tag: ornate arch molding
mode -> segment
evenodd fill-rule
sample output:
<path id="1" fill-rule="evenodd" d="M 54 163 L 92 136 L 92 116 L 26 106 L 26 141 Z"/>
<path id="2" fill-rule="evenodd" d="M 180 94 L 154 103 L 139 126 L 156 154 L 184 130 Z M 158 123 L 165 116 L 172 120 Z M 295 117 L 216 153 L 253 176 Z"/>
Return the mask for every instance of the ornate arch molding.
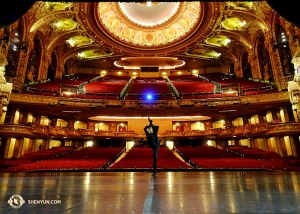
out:
<path id="1" fill-rule="evenodd" d="M 64 18 L 74 18 L 75 16 L 74 12 L 70 11 L 56 11 L 58 12 L 53 12 L 48 14 L 41 17 L 37 17 L 36 20 L 32 21 L 32 24 L 29 26 L 30 32 L 34 32 L 38 29 L 42 28 L 43 24 L 44 25 L 48 26 L 50 22 L 51 23 L 52 23 L 56 20 Z"/>

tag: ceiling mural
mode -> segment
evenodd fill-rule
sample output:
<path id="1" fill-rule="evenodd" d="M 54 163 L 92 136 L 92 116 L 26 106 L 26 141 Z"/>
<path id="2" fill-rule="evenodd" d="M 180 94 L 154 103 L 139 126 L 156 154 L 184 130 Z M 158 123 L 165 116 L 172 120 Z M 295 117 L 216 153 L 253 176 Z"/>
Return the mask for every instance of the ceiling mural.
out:
<path id="1" fill-rule="evenodd" d="M 216 36 L 212 36 L 206 39 L 205 42 L 207 44 L 218 46 L 227 46 L 230 42 L 231 41 L 227 36 L 221 35 L 214 35 Z"/>
<path id="2" fill-rule="evenodd" d="M 209 50 L 201 48 L 197 48 L 195 49 L 194 49 L 186 51 L 186 54 L 192 56 L 194 56 L 204 58 L 219 58 L 221 55 L 222 54 L 215 51 Z"/>
<path id="3" fill-rule="evenodd" d="M 93 43 L 93 40 L 90 38 L 86 36 L 74 36 L 67 40 L 67 43 L 71 45 L 69 46 L 75 47 L 79 47 L 83 46 L 90 45 Z"/>
<path id="4" fill-rule="evenodd" d="M 88 59 L 99 58 L 109 56 L 113 54 L 114 53 L 109 50 L 105 49 L 97 49 L 93 50 L 87 50 L 80 53 L 78 53 L 78 57 L 82 59 Z"/>
<path id="5" fill-rule="evenodd" d="M 244 2 L 240 1 L 242 2 L 227 2 L 227 5 L 233 7 L 234 9 L 241 10 L 248 10 L 253 8 L 255 4 L 255 2 Z"/>
<path id="6" fill-rule="evenodd" d="M 221 24 L 222 26 L 223 27 L 228 30 L 240 30 L 238 31 L 244 30 L 245 24 L 246 26 L 246 21 L 241 19 L 242 18 L 236 17 L 226 18 Z"/>
<path id="7" fill-rule="evenodd" d="M 45 5 L 45 7 L 51 10 L 60 11 L 62 11 L 68 8 L 71 8 L 73 4 L 72 2 L 46 2 Z"/>
<path id="8" fill-rule="evenodd" d="M 78 23 L 76 23 L 73 19 L 63 18 L 65 19 L 61 19 L 57 20 L 54 24 L 53 22 L 53 28 L 57 31 L 70 31 L 76 29 L 77 25 L 78 27 Z"/>

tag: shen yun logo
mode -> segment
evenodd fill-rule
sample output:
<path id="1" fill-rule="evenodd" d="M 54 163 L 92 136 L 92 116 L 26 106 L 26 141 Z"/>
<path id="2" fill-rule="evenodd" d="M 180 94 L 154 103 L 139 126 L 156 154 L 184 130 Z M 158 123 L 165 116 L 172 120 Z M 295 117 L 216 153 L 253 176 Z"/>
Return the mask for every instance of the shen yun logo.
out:
<path id="1" fill-rule="evenodd" d="M 12 208 L 16 208 L 17 209 L 21 207 L 22 207 L 23 204 L 25 204 L 25 200 L 19 195 L 12 195 L 8 201 L 8 203 Z M 61 200 L 28 200 L 27 202 L 29 205 L 44 204 L 44 205 L 49 204 L 54 204 L 56 205 L 61 204 Z"/>
<path id="2" fill-rule="evenodd" d="M 23 196 L 17 195 L 12 195 L 8 201 L 8 204 L 10 204 L 10 206 L 17 209 L 21 207 L 25 202 L 25 200 L 21 197 Z"/>

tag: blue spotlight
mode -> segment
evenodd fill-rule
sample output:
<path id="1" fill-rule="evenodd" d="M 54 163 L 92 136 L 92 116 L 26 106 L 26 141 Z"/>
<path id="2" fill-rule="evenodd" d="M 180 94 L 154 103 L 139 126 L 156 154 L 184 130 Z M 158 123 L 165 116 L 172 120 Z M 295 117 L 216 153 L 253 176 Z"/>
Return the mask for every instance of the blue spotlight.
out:
<path id="1" fill-rule="evenodd" d="M 147 100 L 152 100 L 153 98 L 154 97 L 150 94 L 149 94 L 146 96 Z"/>

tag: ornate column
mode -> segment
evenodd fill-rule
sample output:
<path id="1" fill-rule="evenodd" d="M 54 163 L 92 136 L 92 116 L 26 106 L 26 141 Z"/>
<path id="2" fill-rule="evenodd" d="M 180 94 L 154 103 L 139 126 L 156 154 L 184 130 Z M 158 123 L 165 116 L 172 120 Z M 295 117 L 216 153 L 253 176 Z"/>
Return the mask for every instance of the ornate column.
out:
<path id="1" fill-rule="evenodd" d="M 295 70 L 294 74 L 295 73 L 293 81 L 289 81 L 288 84 L 288 90 L 290 97 L 290 101 L 294 110 L 296 111 L 298 118 L 299 121 L 300 117 L 300 101 L 299 103 L 300 97 L 300 57 L 295 57 L 291 60 L 294 65 Z"/>
<path id="2" fill-rule="evenodd" d="M 0 52 L 0 124 L 3 124 L 6 115 L 7 107 L 9 103 L 9 100 L 12 89 L 12 83 L 7 83 L 5 77 L 5 67 L 8 63 L 4 54 L 5 53 Z"/>

